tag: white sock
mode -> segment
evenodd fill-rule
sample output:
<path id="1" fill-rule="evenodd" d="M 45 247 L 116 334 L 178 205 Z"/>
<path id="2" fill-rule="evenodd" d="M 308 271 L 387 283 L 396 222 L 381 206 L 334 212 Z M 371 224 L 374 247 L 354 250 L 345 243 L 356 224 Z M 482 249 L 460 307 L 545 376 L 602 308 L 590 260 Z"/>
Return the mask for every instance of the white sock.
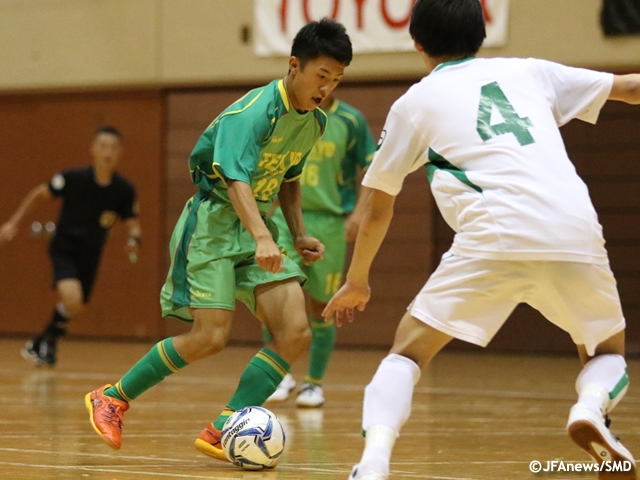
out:
<path id="1" fill-rule="evenodd" d="M 56 309 L 59 314 L 63 317 L 67 319 L 71 316 L 70 315 L 63 302 L 59 301 L 56 305 Z"/>
<path id="2" fill-rule="evenodd" d="M 575 385 L 578 396 L 578 403 L 583 404 L 593 411 L 605 415 L 613 409 L 626 393 L 629 383 L 625 360 L 621 355 L 611 354 L 595 356 L 584 366 L 577 379 Z"/>
<path id="3" fill-rule="evenodd" d="M 358 475 L 373 471 L 388 475 L 391 453 L 396 439 L 402 427 L 410 416 L 413 388 L 420 378 L 420 369 L 416 363 L 405 357 L 395 354 L 389 354 L 381 363 L 372 380 L 365 390 L 363 414 L 363 429 L 366 433 L 365 449 L 358 467 Z"/>

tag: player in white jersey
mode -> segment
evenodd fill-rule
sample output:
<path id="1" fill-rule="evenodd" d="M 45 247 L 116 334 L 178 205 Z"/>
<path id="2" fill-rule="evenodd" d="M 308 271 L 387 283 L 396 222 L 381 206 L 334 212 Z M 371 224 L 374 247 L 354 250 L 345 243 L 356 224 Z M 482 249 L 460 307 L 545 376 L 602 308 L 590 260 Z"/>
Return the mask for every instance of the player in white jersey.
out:
<path id="1" fill-rule="evenodd" d="M 393 346 L 364 392 L 363 426 L 366 436 L 363 456 L 349 478 L 356 480 L 380 480 L 388 478 L 391 449 L 410 413 L 414 385 L 431 360 L 453 337 L 485 347 L 518 303 L 528 303 L 573 337 L 584 366 L 576 381 L 578 400 L 570 411 L 567 430 L 571 438 L 600 464 L 608 460 L 631 462 L 631 472 L 599 473 L 599 479 L 636 479 L 635 462 L 630 452 L 608 431 L 605 418 L 625 394 L 628 384 L 624 354 L 625 322 L 597 216 L 587 190 L 567 156 L 558 127 L 576 117 L 594 124 L 606 99 L 640 104 L 640 75 L 617 76 L 531 59 L 474 59 L 486 34 L 481 5 L 477 0 L 417 0 L 411 15 L 410 32 L 430 74 L 394 103 L 384 127 L 380 147 L 362 184 L 372 190 L 345 284 L 329 303 L 323 315 L 330 319 L 335 313 L 340 324 L 344 310 L 351 321 L 354 307 L 363 310 L 370 297 L 368 278 L 371 263 L 385 237 L 393 212 L 394 201 L 407 174 L 426 165 L 437 206 L 456 234 L 451 248 L 410 306 L 399 324 Z"/>

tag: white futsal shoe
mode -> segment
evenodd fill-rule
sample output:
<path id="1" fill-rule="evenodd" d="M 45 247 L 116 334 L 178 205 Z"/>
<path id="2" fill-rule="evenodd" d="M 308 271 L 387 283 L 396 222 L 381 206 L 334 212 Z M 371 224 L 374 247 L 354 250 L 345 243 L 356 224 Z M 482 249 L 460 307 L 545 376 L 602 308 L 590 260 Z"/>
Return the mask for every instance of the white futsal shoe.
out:
<path id="1" fill-rule="evenodd" d="M 323 393 L 323 389 L 321 386 L 310 383 L 305 383 L 302 388 L 296 400 L 296 406 L 304 408 L 316 408 L 321 407 L 325 403 L 325 399 Z"/>
<path id="2" fill-rule="evenodd" d="M 290 373 L 287 373 L 275 391 L 265 402 L 282 402 L 287 400 L 291 392 L 296 387 L 296 381 Z"/>
<path id="3" fill-rule="evenodd" d="M 375 472 L 369 472 L 362 475 L 358 475 L 358 465 L 355 465 L 353 468 L 348 480 L 387 480 L 388 476 L 384 474 Z"/>
<path id="4" fill-rule="evenodd" d="M 567 426 L 567 431 L 571 439 L 591 456 L 599 465 L 612 468 L 603 468 L 598 474 L 598 480 L 637 480 L 636 463 L 631 453 L 610 431 L 604 418 L 584 405 L 576 404 L 571 408 Z M 625 468 L 630 466 L 629 471 L 615 471 L 612 467 Z"/>

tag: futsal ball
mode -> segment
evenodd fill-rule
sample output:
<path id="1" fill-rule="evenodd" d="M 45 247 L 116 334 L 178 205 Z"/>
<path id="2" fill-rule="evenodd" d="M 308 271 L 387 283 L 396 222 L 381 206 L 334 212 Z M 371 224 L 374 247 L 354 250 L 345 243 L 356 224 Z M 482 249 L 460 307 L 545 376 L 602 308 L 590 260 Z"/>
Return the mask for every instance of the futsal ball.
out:
<path id="1" fill-rule="evenodd" d="M 248 470 L 256 470 L 275 467 L 278 459 L 284 450 L 285 440 L 285 435 L 282 425 L 272 412 L 262 407 L 250 406 L 234 412 L 227 420 L 222 428 L 221 440 L 223 451 L 230 461 L 236 465 Z"/>

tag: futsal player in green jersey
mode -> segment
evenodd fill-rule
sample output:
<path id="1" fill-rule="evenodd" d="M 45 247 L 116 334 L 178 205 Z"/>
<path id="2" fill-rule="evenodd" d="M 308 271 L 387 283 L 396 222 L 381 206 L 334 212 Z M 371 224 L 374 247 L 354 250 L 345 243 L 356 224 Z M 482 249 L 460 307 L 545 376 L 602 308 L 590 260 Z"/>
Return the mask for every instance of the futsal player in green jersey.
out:
<path id="1" fill-rule="evenodd" d="M 376 145 L 363 115 L 358 110 L 342 101 L 329 96 L 322 105 L 329 119 L 327 129 L 322 138 L 313 148 L 308 156 L 301 180 L 303 217 L 305 226 L 309 234 L 319 239 L 325 246 L 325 258 L 307 267 L 302 258 L 296 254 L 282 210 L 278 208 L 272 218 L 281 232 L 281 243 L 307 276 L 309 281 L 304 285 L 307 309 L 312 335 L 308 373 L 296 401 L 299 407 L 321 407 L 325 401 L 322 383 L 335 343 L 336 327 L 333 320 L 324 321 L 321 314 L 328 302 L 341 285 L 347 250 L 347 240 L 352 241 L 356 238 L 365 196 L 359 196 L 356 208 L 358 170 L 365 171 L 372 159 Z M 291 374 L 287 374 L 268 401 L 285 401 L 296 384 Z M 264 329 L 266 341 L 269 333 Z"/>
<path id="2" fill-rule="evenodd" d="M 199 190 L 187 203 L 175 228 L 170 243 L 171 267 L 161 293 L 162 314 L 193 323 L 191 331 L 159 342 L 113 386 L 106 385 L 87 394 L 85 401 L 94 430 L 114 449 L 121 448 L 122 417 L 131 401 L 166 377 L 193 362 L 219 352 L 227 343 L 237 297 L 266 325 L 273 338 L 251 361 L 241 376 L 238 387 L 226 407 L 214 422 L 206 426 L 196 441 L 196 449 L 207 455 L 228 462 L 220 446 L 220 430 L 231 413 L 246 406 L 262 404 L 273 392 L 289 370 L 289 366 L 308 346 L 311 338 L 301 285 L 306 278 L 294 261 L 283 255 L 278 242 L 278 228 L 265 215 L 277 195 L 298 253 L 308 265 L 323 257 L 324 247 L 319 240 L 307 235 L 302 219 L 299 180 L 308 153 L 324 132 L 327 120 L 319 106 L 339 82 L 352 57 L 351 43 L 344 27 L 333 20 L 325 19 L 308 24 L 299 31 L 293 43 L 287 76 L 248 93 L 221 113 L 202 134 L 191 154 L 189 164 L 192 180 Z"/>

